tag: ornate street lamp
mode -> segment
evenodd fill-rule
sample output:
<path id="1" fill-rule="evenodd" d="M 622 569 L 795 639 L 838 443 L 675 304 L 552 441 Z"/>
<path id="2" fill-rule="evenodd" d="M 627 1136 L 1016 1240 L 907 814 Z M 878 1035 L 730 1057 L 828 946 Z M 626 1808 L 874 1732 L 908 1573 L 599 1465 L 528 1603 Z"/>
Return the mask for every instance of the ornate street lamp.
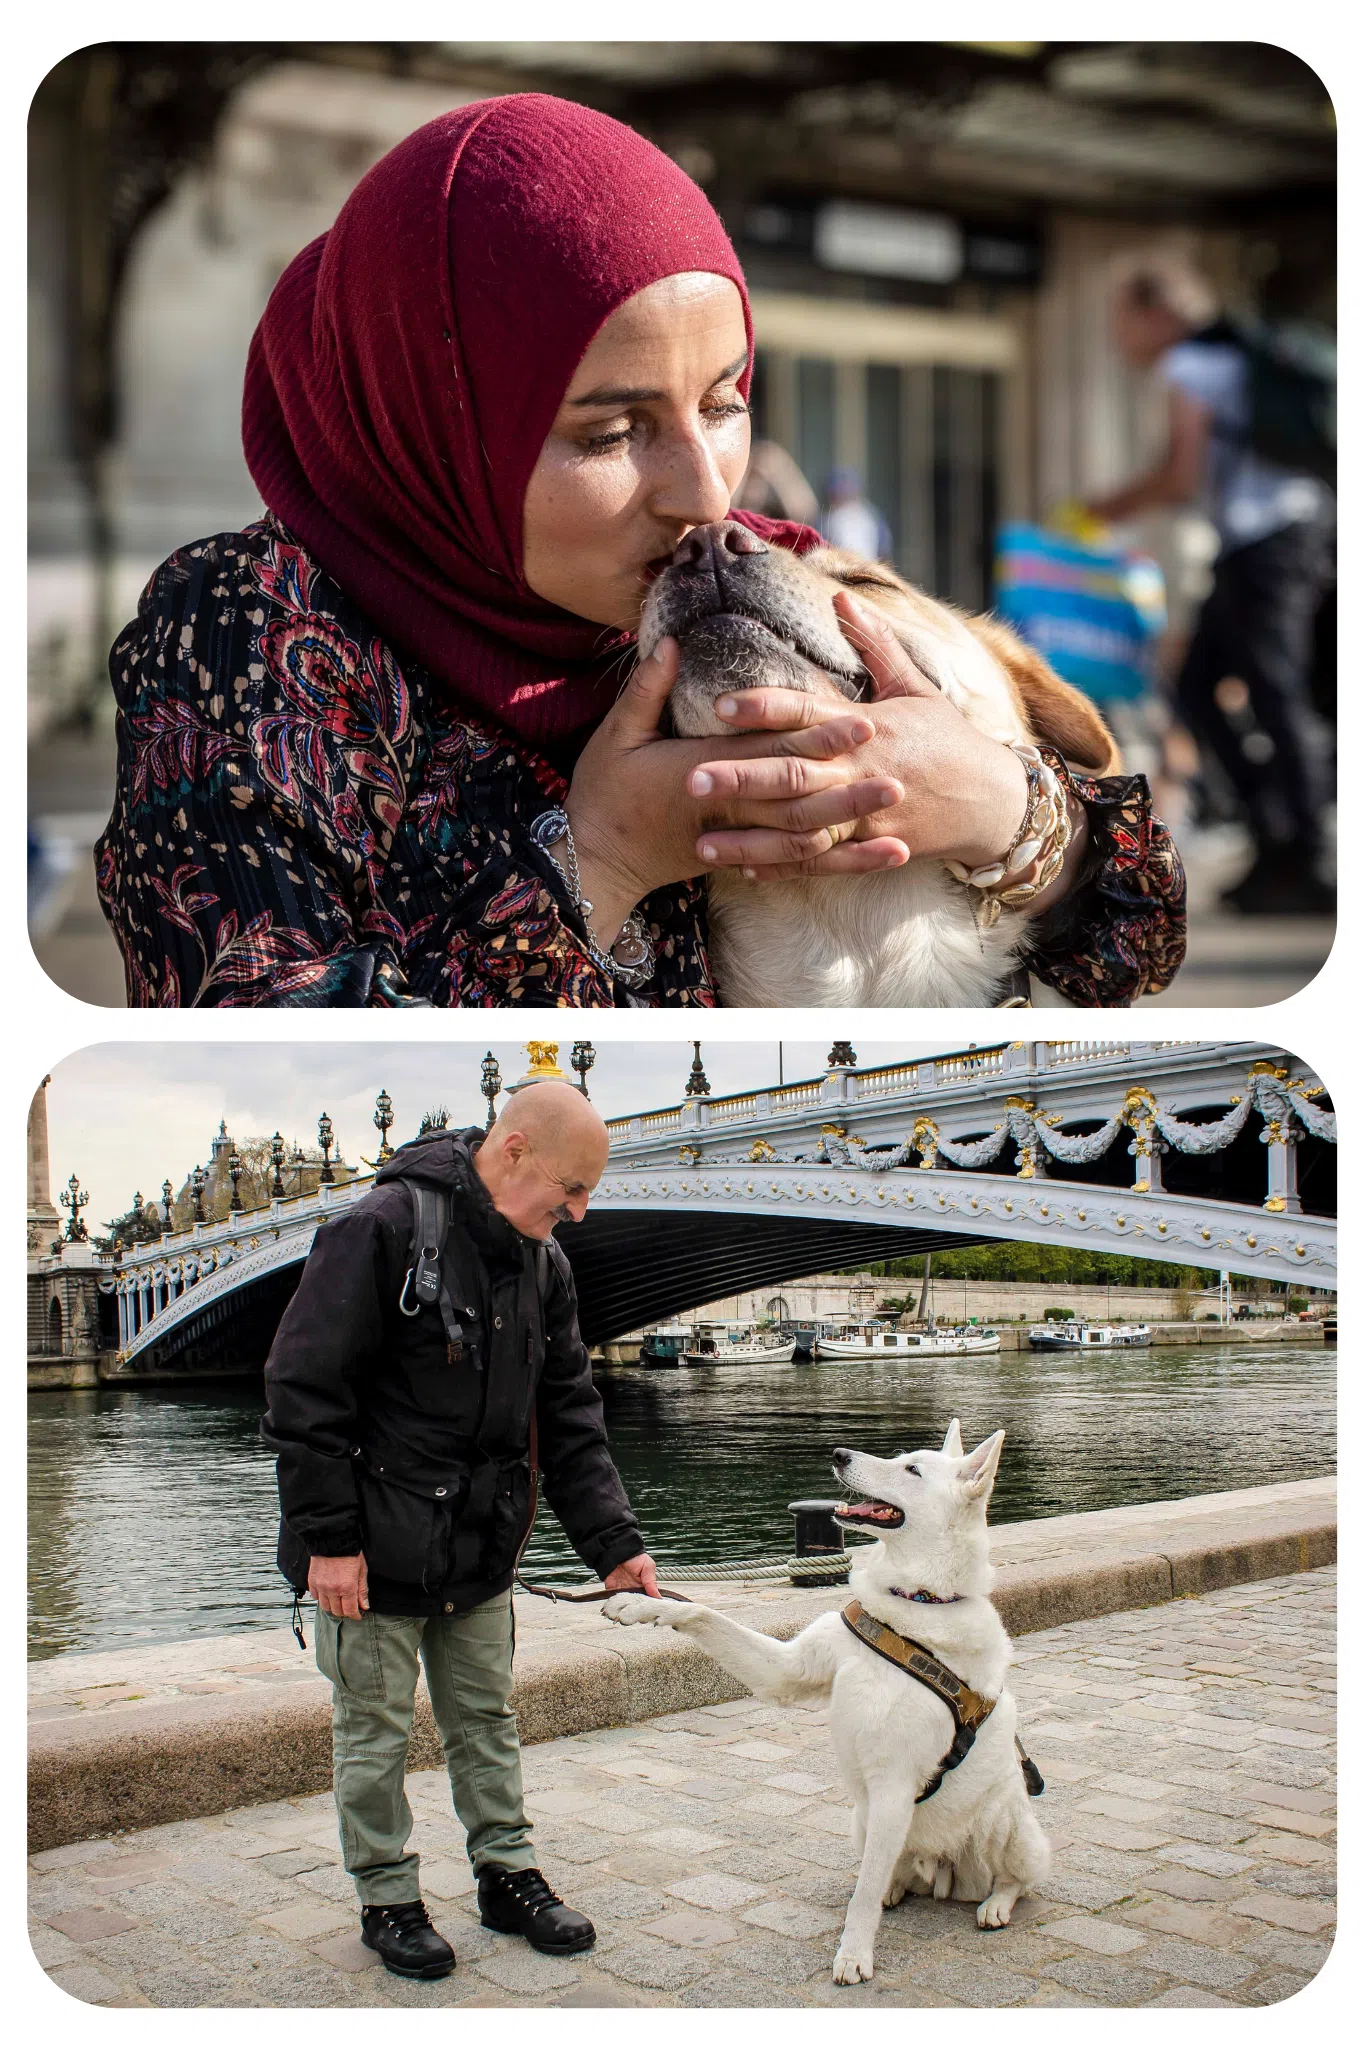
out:
<path id="1" fill-rule="evenodd" d="M 73 1173 L 65 1190 L 59 1194 L 59 1203 L 70 1212 L 63 1241 L 73 1243 L 86 1241 L 88 1235 L 87 1228 L 80 1212 L 89 1203 L 89 1192 L 81 1189 L 77 1175 Z"/>
<path id="2" fill-rule="evenodd" d="M 162 1196 L 162 1211 L 165 1228 L 168 1232 L 172 1226 L 172 1203 L 174 1191 L 170 1178 L 163 1181 L 161 1192 Z"/>
<path id="3" fill-rule="evenodd" d="M 270 1186 L 270 1195 L 272 1199 L 283 1199 L 286 1193 L 281 1172 L 285 1156 L 285 1149 L 281 1134 L 277 1129 L 270 1142 L 270 1160 L 273 1171 Z"/>
<path id="4" fill-rule="evenodd" d="M 239 1186 L 243 1171 L 242 1162 L 235 1146 L 229 1155 L 228 1170 L 232 1185 L 232 1191 L 229 1207 L 229 1213 L 241 1213 L 244 1207 L 240 1197 Z"/>
<path id="5" fill-rule="evenodd" d="M 319 1141 L 324 1155 L 324 1162 L 320 1177 L 320 1184 L 333 1185 L 335 1180 L 330 1161 L 330 1155 L 334 1140 L 333 1128 L 329 1115 L 324 1112 L 319 1119 L 318 1128 Z"/>
<path id="6" fill-rule="evenodd" d="M 480 1088 L 487 1101 L 486 1129 L 491 1128 L 495 1118 L 494 1101 L 502 1086 L 500 1068 L 490 1049 L 486 1053 L 481 1063 L 481 1075 Z"/>
<path id="7" fill-rule="evenodd" d="M 587 1097 L 588 1093 L 586 1077 L 595 1062 L 596 1054 L 592 1042 L 574 1042 L 571 1054 L 571 1066 L 578 1075 L 580 1091 Z"/>
<path id="8" fill-rule="evenodd" d="M 392 1102 L 387 1090 L 382 1090 L 377 1098 L 373 1121 L 381 1136 L 381 1143 L 376 1164 L 381 1164 L 393 1156 L 393 1150 L 388 1141 L 388 1133 L 394 1121 Z"/>
<path id="9" fill-rule="evenodd" d="M 290 1169 L 294 1179 L 294 1192 L 297 1197 L 302 1191 L 303 1179 L 307 1164 L 306 1158 L 301 1146 L 297 1142 L 289 1161 Z"/>
<path id="10" fill-rule="evenodd" d="M 845 1041 L 838 1041 L 833 1044 L 827 1059 L 827 1065 L 830 1069 L 849 1068 L 856 1067 L 857 1057 L 851 1042 Z"/>
<path id="11" fill-rule="evenodd" d="M 196 1165 L 191 1176 L 191 1182 L 194 1206 L 194 1218 L 197 1224 L 205 1222 L 204 1201 L 204 1190 L 208 1177 L 202 1165 Z"/>
<path id="12" fill-rule="evenodd" d="M 685 1088 L 685 1094 L 689 1097 L 702 1097 L 711 1095 L 711 1087 L 702 1063 L 700 1051 L 700 1041 L 693 1041 L 694 1056 L 689 1076 Z"/>

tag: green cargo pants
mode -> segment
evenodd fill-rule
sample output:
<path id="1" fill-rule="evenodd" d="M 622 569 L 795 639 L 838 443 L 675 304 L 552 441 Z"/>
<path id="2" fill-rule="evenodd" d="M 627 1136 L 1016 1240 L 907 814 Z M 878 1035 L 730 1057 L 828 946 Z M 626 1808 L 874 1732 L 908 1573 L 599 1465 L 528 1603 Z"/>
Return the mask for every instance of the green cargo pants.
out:
<path id="1" fill-rule="evenodd" d="M 524 1809 L 517 1724 L 510 1703 L 513 1634 L 510 1593 L 504 1593 L 460 1616 L 410 1617 L 368 1614 L 358 1621 L 337 1619 L 318 1609 L 315 1642 L 317 1664 L 333 1685 L 334 1791 L 345 1867 L 355 1880 L 361 1904 L 394 1904 L 420 1897 L 418 1856 L 407 1849 L 413 1818 L 404 1787 L 420 1654 L 450 1779 L 455 1809 L 467 1832 L 467 1852 L 476 1873 L 486 1863 L 526 1869 L 537 1862 Z"/>

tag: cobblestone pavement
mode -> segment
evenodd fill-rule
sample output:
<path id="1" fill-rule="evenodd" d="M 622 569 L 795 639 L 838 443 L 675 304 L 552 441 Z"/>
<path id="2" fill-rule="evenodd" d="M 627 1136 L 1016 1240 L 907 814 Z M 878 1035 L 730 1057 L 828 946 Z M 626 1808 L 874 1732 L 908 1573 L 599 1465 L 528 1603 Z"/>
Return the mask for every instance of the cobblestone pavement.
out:
<path id="1" fill-rule="evenodd" d="M 541 1861 L 553 1884 L 596 1920 L 600 1939 L 589 1957 L 557 1961 L 478 1926 L 460 1831 L 438 1772 L 409 1777 L 426 1899 L 461 1961 L 451 1978 L 422 1986 L 388 1976 L 359 1942 L 353 1889 L 339 1862 L 330 1796 L 301 1798 L 45 1852 L 31 1859 L 34 1950 L 52 1980 L 78 2000 L 111 2006 L 253 2006 L 1257 2006 L 1288 1998 L 1314 1976 L 1328 1953 L 1333 1922 L 1334 1571 L 1319 1570 L 1023 1637 L 1015 1681 L 1028 1746 L 1049 1781 L 1039 1812 L 1055 1848 L 1054 1872 L 1040 1896 L 1021 1902 L 1008 1930 L 979 1932 L 970 1906 L 909 1899 L 884 1918 L 873 1983 L 835 1988 L 829 1970 L 853 1876 L 846 1801 L 836 1782 L 823 1711 L 771 1708 L 746 1700 L 534 1746 L 524 1760 Z"/>

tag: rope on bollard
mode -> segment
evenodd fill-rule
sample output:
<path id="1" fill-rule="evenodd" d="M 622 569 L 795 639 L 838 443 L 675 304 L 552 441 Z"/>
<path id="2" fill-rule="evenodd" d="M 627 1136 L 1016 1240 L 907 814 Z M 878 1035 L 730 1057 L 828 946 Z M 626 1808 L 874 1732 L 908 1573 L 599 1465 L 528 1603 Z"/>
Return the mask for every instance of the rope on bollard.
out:
<path id="1" fill-rule="evenodd" d="M 661 1569 L 661 1578 L 705 1583 L 726 1580 L 787 1582 L 799 1585 L 842 1584 L 859 1549 L 871 1546 L 861 1542 L 849 1550 L 804 1556 L 717 1562 L 691 1566 L 666 1566 Z M 555 1588 L 525 1579 L 517 1572 L 514 1582 L 522 1591 L 576 1605 L 608 1598 L 604 1588 Z"/>
<path id="2" fill-rule="evenodd" d="M 836 1582 L 845 1576 L 856 1552 L 852 1550 L 841 1553 L 796 1557 L 727 1561 L 691 1566 L 670 1565 L 662 1568 L 662 1575 L 675 1580 L 714 1581 L 730 1579 L 748 1579 L 779 1580 L 797 1578 L 805 1580 L 826 1579 Z"/>

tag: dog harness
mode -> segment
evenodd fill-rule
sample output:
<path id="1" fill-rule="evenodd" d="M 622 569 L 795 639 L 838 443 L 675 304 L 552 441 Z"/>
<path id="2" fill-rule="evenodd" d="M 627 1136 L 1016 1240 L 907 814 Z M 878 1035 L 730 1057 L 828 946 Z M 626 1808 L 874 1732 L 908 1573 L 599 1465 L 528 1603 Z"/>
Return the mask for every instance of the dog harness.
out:
<path id="1" fill-rule="evenodd" d="M 989 1718 L 998 1701 L 972 1689 L 921 1644 L 902 1635 L 867 1612 L 855 1598 L 841 1612 L 841 1619 L 849 1630 L 877 1654 L 931 1691 L 951 1711 L 955 1730 L 953 1741 L 934 1775 L 916 1797 L 916 1805 L 930 1799 L 939 1788 L 945 1776 L 963 1762 L 974 1745 L 978 1731 Z M 1037 1796 L 1043 1791 L 1043 1780 L 1016 1737 L 1015 1743 L 1029 1796 Z"/>

